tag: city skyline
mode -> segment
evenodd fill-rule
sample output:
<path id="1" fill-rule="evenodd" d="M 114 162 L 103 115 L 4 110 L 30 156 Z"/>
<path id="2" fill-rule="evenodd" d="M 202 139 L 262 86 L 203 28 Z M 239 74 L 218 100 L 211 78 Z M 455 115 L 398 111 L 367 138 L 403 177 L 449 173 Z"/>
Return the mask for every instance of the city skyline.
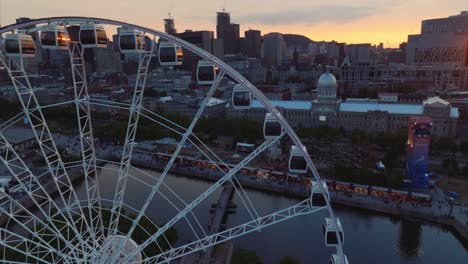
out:
<path id="1" fill-rule="evenodd" d="M 399 43 L 406 41 L 408 34 L 416 34 L 420 32 L 420 21 L 424 19 L 444 17 L 455 15 L 466 8 L 466 0 L 457 0 L 448 2 L 441 6 L 440 1 L 432 0 L 428 1 L 416 0 L 411 2 L 402 0 L 392 1 L 385 0 L 378 3 L 367 0 L 351 1 L 345 0 L 337 4 L 306 1 L 296 1 L 289 3 L 287 8 L 282 7 L 283 1 L 271 0 L 266 6 L 264 1 L 256 0 L 248 1 L 249 9 L 245 0 L 230 1 L 201 0 L 196 2 L 156 1 L 140 0 L 129 2 L 119 2 L 110 4 L 110 1 L 93 1 L 87 0 L 65 4 L 61 1 L 53 0 L 32 2 L 23 0 L 15 1 L 3 0 L 1 4 L 1 16 L 0 21 L 2 25 L 14 23 L 15 19 L 19 17 L 27 17 L 36 18 L 48 16 L 79 15 L 103 17 L 120 20 L 125 19 L 129 22 L 163 30 L 164 26 L 162 21 L 171 12 L 175 19 L 175 25 L 180 33 L 186 29 L 216 31 L 216 13 L 224 8 L 231 13 L 231 22 L 240 24 L 241 36 L 247 29 L 257 29 L 262 31 L 262 35 L 271 32 L 277 32 L 304 35 L 315 41 L 329 41 L 333 40 L 350 43 L 368 43 L 377 44 L 381 42 L 387 47 L 398 47 Z M 122 9 L 127 11 L 123 16 Z M 147 8 L 139 8 L 140 4 Z M 202 10 L 197 6 L 204 6 Z M 192 12 L 197 9 L 197 13 Z"/>

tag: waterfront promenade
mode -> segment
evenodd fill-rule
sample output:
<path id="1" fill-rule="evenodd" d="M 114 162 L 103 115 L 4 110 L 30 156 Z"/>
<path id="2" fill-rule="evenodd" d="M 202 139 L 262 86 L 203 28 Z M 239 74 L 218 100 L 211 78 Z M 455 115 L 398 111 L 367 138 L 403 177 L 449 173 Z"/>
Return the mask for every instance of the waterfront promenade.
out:
<path id="1" fill-rule="evenodd" d="M 468 241 L 468 207 L 461 205 L 455 205 L 448 203 L 444 194 L 437 189 L 434 189 L 431 194 L 432 198 L 432 202 L 430 206 L 418 205 L 414 203 L 398 202 L 394 202 L 367 195 L 361 195 L 350 193 L 330 191 L 330 196 L 333 203 L 390 215 L 445 225 L 453 227 L 460 236 L 466 241 Z M 242 173 L 238 173 L 236 177 L 244 187 L 278 194 L 301 199 L 305 199 L 310 197 L 310 187 L 304 184 L 300 181 L 288 181 L 283 179 L 266 177 L 259 177 L 255 175 L 249 175 Z M 181 166 L 174 164 L 171 173 L 212 181 L 218 180 L 223 174 L 218 170 L 208 169 L 202 169 L 192 166 Z M 166 161 L 153 158 L 155 153 L 143 151 L 135 150 L 132 163 L 133 165 L 150 169 L 159 170 L 163 169 Z M 107 144 L 102 144 L 97 150 L 98 158 L 118 160 L 122 146 L 115 146 Z M 72 152 L 78 153 L 79 143 L 77 138 L 72 138 L 65 136 L 57 136 L 58 145 L 63 148 L 70 147 Z M 28 206 L 33 206 L 32 202 L 27 201 L 26 197 L 22 196 L 20 201 Z M 75 171 L 71 174 L 74 179 L 80 178 L 79 171 Z"/>

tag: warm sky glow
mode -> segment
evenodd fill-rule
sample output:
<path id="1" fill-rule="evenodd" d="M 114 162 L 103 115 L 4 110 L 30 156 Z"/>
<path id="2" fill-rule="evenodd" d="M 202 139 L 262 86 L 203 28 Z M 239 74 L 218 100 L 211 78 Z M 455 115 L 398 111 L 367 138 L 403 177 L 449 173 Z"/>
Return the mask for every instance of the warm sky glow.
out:
<path id="1" fill-rule="evenodd" d="M 467 0 L 343 0 L 337 1 L 309 0 L 181 0 L 129 0 L 123 1 L 113 0 L 1 0 L 1 16 L 0 20 L 2 25 L 13 23 L 15 18 L 22 16 L 34 18 L 50 16 L 81 15 L 86 16 L 94 16 L 125 21 L 159 29 L 163 29 L 162 19 L 167 17 L 167 13 L 171 9 L 176 21 L 176 26 L 179 32 L 188 28 L 196 30 L 205 29 L 215 31 L 216 12 L 221 10 L 224 6 L 231 15 L 232 22 L 241 24 L 241 31 L 249 29 L 260 29 L 264 33 L 275 32 L 303 34 L 314 40 L 334 40 L 342 42 L 355 43 L 369 42 L 375 44 L 382 42 L 388 47 L 395 47 L 401 42 L 406 41 L 408 34 L 420 33 L 420 20 L 428 18 L 444 17 L 457 14 L 462 10 L 467 9 Z"/>

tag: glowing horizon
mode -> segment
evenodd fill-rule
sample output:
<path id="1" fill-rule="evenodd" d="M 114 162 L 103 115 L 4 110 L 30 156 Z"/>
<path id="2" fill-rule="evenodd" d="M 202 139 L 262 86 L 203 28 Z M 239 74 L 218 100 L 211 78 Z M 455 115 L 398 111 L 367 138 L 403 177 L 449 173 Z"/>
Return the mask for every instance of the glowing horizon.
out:
<path id="1" fill-rule="evenodd" d="M 270 32 L 277 32 L 303 35 L 315 41 L 328 41 L 335 40 L 339 42 L 354 43 L 366 43 L 377 44 L 381 42 L 387 47 L 397 47 L 402 42 L 406 42 L 408 34 L 418 34 L 420 30 L 421 20 L 425 19 L 445 17 L 458 14 L 461 10 L 466 9 L 466 0 L 447 1 L 442 7 L 439 0 L 382 0 L 377 3 L 372 0 L 342 0 L 339 4 L 305 0 L 296 0 L 285 4 L 284 0 L 269 0 L 267 6 L 264 0 L 248 0 L 226 1 L 226 6 L 219 0 L 178 1 L 150 0 L 136 0 L 123 2 L 106 0 L 97 1 L 87 0 L 76 1 L 65 4 L 59 0 L 36 1 L 18 0 L 4 0 L 1 4 L 1 17 L 0 21 L 2 25 L 14 23 L 16 18 L 21 17 L 39 18 L 39 17 L 72 15 L 77 16 L 92 16 L 120 20 L 158 29 L 163 30 L 163 19 L 168 17 L 168 11 L 173 14 L 178 32 L 182 32 L 186 29 L 216 31 L 216 12 L 220 11 L 225 7 L 227 12 L 231 12 L 231 22 L 240 24 L 242 38 L 244 30 L 253 29 L 261 30 L 263 35 Z"/>

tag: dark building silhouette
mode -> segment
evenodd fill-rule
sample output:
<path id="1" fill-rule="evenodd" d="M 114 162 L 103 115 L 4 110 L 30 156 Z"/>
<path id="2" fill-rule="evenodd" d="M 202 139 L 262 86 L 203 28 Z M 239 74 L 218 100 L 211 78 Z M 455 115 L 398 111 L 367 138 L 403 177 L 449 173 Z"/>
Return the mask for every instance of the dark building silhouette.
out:
<path id="1" fill-rule="evenodd" d="M 209 52 L 212 52 L 212 44 L 214 36 L 214 32 L 210 31 L 196 31 L 186 30 L 185 32 L 176 34 L 176 38 L 177 37 L 186 41 L 192 44 Z M 193 53 L 188 50 L 184 48 L 183 51 L 184 56 L 183 57 L 183 61 L 182 68 L 189 70 L 193 70 L 197 68 L 196 67 L 199 57 Z"/>
<path id="2" fill-rule="evenodd" d="M 174 19 L 170 17 L 166 19 L 164 19 L 164 22 L 165 32 L 171 35 L 173 35 L 177 34 L 177 31 L 175 27 Z"/>
<path id="3" fill-rule="evenodd" d="M 224 50 L 224 54 L 237 54 L 240 50 L 240 29 L 239 24 L 232 24 L 230 21 L 230 14 L 224 11 L 217 13 L 217 28 L 216 26 L 217 34 L 217 38 L 223 40 Z"/>
<path id="4" fill-rule="evenodd" d="M 257 30 L 247 30 L 249 31 L 245 31 L 245 54 L 249 57 L 260 58 L 261 56 L 261 31 Z"/>

